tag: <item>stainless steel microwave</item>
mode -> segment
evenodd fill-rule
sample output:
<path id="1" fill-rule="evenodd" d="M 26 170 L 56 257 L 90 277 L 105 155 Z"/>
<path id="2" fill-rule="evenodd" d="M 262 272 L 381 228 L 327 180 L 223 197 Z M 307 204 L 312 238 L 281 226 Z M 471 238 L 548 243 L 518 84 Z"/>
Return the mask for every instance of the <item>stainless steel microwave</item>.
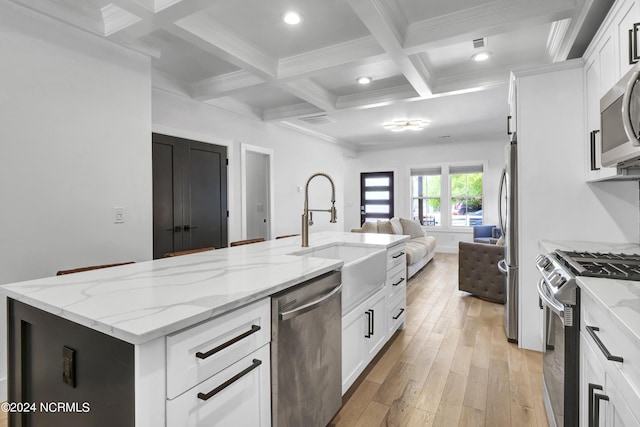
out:
<path id="1" fill-rule="evenodd" d="M 640 165 L 640 68 L 635 66 L 612 88 L 600 99 L 601 125 L 601 162 L 603 166 L 617 166 L 622 168 Z"/>

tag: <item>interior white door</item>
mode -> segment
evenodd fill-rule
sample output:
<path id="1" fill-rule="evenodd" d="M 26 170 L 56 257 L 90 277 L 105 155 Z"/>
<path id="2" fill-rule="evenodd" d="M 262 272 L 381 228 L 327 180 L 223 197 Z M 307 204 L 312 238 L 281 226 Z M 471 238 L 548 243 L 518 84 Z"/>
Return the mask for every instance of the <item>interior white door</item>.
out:
<path id="1" fill-rule="evenodd" d="M 243 203 L 245 208 L 245 228 L 246 234 L 245 239 L 261 238 L 270 239 L 271 204 L 270 199 L 270 154 L 247 149 L 244 154 L 244 167 L 245 191 Z"/>

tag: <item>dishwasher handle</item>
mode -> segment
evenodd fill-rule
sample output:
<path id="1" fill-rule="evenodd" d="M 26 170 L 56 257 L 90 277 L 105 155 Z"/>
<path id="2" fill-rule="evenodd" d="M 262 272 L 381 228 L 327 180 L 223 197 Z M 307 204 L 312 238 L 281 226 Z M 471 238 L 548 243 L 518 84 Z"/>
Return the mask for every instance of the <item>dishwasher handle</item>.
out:
<path id="1" fill-rule="evenodd" d="M 342 284 L 340 284 L 329 292 L 329 293 L 322 295 L 318 298 L 312 300 L 292 310 L 279 313 L 279 318 L 281 321 L 285 321 L 302 314 L 312 310 L 321 305 L 335 295 L 340 293 L 342 289 Z"/>

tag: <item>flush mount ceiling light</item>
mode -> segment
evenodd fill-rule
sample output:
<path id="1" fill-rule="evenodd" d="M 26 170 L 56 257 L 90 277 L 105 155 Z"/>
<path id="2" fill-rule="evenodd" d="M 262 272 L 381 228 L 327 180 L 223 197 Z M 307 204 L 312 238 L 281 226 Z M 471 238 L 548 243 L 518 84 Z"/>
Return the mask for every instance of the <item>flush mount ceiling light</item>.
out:
<path id="1" fill-rule="evenodd" d="M 361 76 L 363 77 L 358 77 L 356 80 L 358 84 L 365 85 L 371 83 L 372 79 L 372 77 L 366 76 Z"/>
<path id="2" fill-rule="evenodd" d="M 483 51 L 475 54 L 471 57 L 471 59 L 477 62 L 485 61 L 490 58 L 491 54 L 491 53 L 487 51 Z"/>
<path id="3" fill-rule="evenodd" d="M 283 21 L 288 24 L 291 25 L 296 25 L 302 22 L 302 16 L 300 13 L 293 11 L 287 11 L 283 16 Z"/>
<path id="4" fill-rule="evenodd" d="M 430 123 L 426 121 L 421 119 L 411 119 L 413 120 L 400 119 L 383 125 L 384 128 L 395 132 L 400 132 L 406 130 L 415 130 L 413 131 L 421 130 Z"/>

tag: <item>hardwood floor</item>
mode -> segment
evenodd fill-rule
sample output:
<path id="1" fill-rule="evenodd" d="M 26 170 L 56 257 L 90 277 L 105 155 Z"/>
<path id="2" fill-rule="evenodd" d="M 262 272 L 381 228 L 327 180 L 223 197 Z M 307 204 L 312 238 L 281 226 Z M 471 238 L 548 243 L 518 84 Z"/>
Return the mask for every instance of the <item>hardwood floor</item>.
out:
<path id="1" fill-rule="evenodd" d="M 343 406 L 329 426 L 444 426 L 483 426 L 492 427 L 515 426 L 548 426 L 542 400 L 541 353 L 520 349 L 506 340 L 503 323 L 503 305 L 487 302 L 457 290 L 457 254 L 436 254 L 435 258 L 408 283 L 406 329 L 396 334 L 345 396 Z"/>
<path id="2" fill-rule="evenodd" d="M 548 426 L 541 396 L 541 353 L 520 349 L 506 340 L 503 324 L 503 305 L 486 302 L 457 290 L 457 254 L 436 254 L 435 258 L 420 272 L 409 281 L 407 291 L 407 320 L 405 330 L 398 332 L 380 353 L 345 396 L 343 407 L 329 426 L 365 427 L 376 426 L 484 426 L 488 427 L 525 426 Z M 0 411 L 0 427 L 7 427 L 6 414 Z"/>

